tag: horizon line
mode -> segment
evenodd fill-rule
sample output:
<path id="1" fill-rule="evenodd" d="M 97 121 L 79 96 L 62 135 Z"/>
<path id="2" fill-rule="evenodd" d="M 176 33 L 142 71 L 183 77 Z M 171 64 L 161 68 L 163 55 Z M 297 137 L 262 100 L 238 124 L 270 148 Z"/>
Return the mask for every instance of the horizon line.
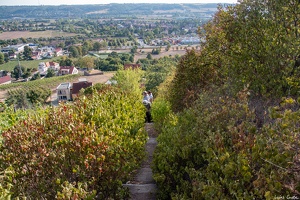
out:
<path id="1" fill-rule="evenodd" d="M 88 5 L 99 5 L 116 4 L 237 4 L 235 3 L 222 2 L 216 3 L 141 3 L 143 2 L 139 3 L 116 3 L 110 2 L 112 3 L 105 3 L 97 4 L 93 3 L 89 4 L 29 4 L 19 5 L 21 4 L 15 5 L 0 5 L 0 7 L 3 6 L 75 6 L 79 5 L 77 6 Z"/>

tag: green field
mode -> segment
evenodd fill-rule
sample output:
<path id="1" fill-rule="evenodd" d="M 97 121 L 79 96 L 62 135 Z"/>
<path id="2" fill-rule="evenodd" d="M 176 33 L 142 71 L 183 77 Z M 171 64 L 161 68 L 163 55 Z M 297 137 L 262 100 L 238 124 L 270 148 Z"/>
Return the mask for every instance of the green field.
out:
<path id="1" fill-rule="evenodd" d="M 48 62 L 53 60 L 48 59 L 44 59 L 46 60 L 36 60 L 24 61 L 20 61 L 20 65 L 26 68 L 35 68 L 37 69 L 39 63 L 42 62 Z M 16 60 L 14 61 L 10 61 L 7 63 L 0 65 L 0 70 L 12 71 L 14 68 L 14 67 L 18 65 L 18 61 Z"/>

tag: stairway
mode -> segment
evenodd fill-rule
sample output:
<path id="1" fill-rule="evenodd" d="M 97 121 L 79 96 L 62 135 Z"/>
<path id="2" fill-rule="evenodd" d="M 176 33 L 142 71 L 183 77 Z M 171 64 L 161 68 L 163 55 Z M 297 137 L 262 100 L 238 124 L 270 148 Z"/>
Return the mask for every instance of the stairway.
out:
<path id="1" fill-rule="evenodd" d="M 122 186 L 129 188 L 130 195 L 130 199 L 133 200 L 155 200 L 156 198 L 156 185 L 154 180 L 152 177 L 152 172 L 151 165 L 153 157 L 153 153 L 157 143 L 156 139 L 157 135 L 154 130 L 153 125 L 153 123 L 145 123 L 145 128 L 147 132 L 149 137 L 145 147 L 146 153 L 147 151 L 147 156 L 145 160 L 143 162 L 140 169 L 137 172 L 135 176 L 132 181 L 129 181 L 125 184 Z"/>

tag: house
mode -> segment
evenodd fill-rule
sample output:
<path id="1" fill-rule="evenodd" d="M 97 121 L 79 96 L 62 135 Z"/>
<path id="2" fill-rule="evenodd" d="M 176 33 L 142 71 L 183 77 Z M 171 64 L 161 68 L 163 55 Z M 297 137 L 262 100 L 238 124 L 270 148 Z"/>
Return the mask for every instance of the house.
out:
<path id="1" fill-rule="evenodd" d="M 54 71 L 58 71 L 60 69 L 59 64 L 60 63 L 52 62 L 40 62 L 38 66 L 38 72 L 42 75 L 46 75 L 48 70 L 49 69 L 53 69 Z"/>
<path id="2" fill-rule="evenodd" d="M 61 56 L 65 53 L 63 53 L 63 49 L 59 47 L 57 47 L 57 49 L 56 47 L 54 51 L 56 54 L 56 56 Z"/>
<path id="3" fill-rule="evenodd" d="M 38 60 L 42 59 L 41 56 L 41 55 L 40 51 L 33 51 L 32 54 L 31 58 L 34 60 Z"/>
<path id="4" fill-rule="evenodd" d="M 45 62 L 40 62 L 38 66 L 38 71 L 42 76 L 42 74 L 46 74 L 49 67 L 47 66 Z"/>
<path id="5" fill-rule="evenodd" d="M 49 67 L 49 69 L 53 69 L 53 70 L 57 71 L 61 68 L 60 67 L 59 63 L 54 62 L 47 62 L 46 65 L 48 63 Z"/>
<path id="6" fill-rule="evenodd" d="M 79 82 L 75 83 L 73 83 L 72 90 L 72 99 L 76 99 L 74 98 L 78 97 L 80 90 L 83 89 L 87 88 L 93 85 L 92 82 L 89 82 L 85 79 L 79 79 Z"/>
<path id="7" fill-rule="evenodd" d="M 0 85 L 4 84 L 8 84 L 11 83 L 11 78 L 10 74 L 9 74 L 5 71 L 1 70 L 0 73 Z"/>
<path id="8" fill-rule="evenodd" d="M 60 68 L 58 74 L 59 75 L 67 75 L 74 74 L 78 74 L 78 70 L 73 66 L 60 66 Z"/>
<path id="9" fill-rule="evenodd" d="M 11 83 L 11 76 L 7 75 L 7 76 L 0 77 L 0 85 L 4 84 L 8 84 Z"/>
<path id="10" fill-rule="evenodd" d="M 141 67 L 141 65 L 139 64 L 124 64 L 124 70 L 131 69 L 140 69 Z"/>
<path id="11" fill-rule="evenodd" d="M 59 102 L 62 101 L 67 101 L 72 100 L 71 92 L 72 88 L 72 84 L 70 83 L 63 83 L 59 85 L 56 90 L 57 92 L 57 97 Z"/>

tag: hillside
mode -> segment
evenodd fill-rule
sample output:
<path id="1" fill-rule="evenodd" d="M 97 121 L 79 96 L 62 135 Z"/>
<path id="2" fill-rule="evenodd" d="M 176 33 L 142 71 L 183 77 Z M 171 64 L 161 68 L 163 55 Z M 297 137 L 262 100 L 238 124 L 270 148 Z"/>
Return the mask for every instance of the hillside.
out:
<path id="1" fill-rule="evenodd" d="M 0 19 L 15 19 L 19 18 L 50 19 L 73 18 L 107 18 L 130 17 L 134 17 L 144 15 L 149 16 L 153 15 L 156 17 L 160 16 L 167 17 L 189 17 L 210 18 L 216 12 L 218 4 L 213 3 L 209 4 L 108 4 L 86 5 L 71 5 L 49 6 L 0 6 Z"/>

